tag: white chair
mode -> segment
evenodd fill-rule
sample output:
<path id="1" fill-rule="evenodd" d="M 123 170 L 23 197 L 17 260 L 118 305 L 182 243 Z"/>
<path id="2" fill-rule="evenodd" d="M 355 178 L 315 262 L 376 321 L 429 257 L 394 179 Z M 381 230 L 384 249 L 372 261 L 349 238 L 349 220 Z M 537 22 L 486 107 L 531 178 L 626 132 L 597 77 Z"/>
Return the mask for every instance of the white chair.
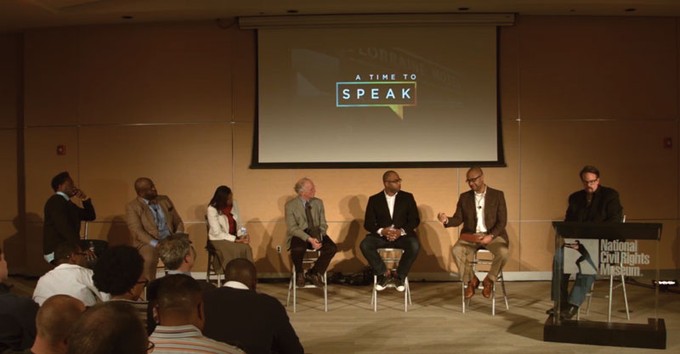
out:
<path id="1" fill-rule="evenodd" d="M 489 271 L 482 271 L 477 269 L 477 265 L 491 266 L 493 259 L 493 255 L 488 249 L 481 248 L 476 251 L 471 262 L 467 262 L 467 266 L 472 267 L 473 273 L 476 276 L 480 279 L 484 278 Z M 501 267 L 496 280 L 493 284 L 491 295 L 492 307 L 492 316 L 495 316 L 496 312 L 496 285 L 500 283 L 502 290 L 502 294 L 505 304 L 507 310 L 509 310 L 509 306 L 508 299 L 504 282 L 503 271 Z M 465 299 L 465 290 L 466 284 L 461 280 L 461 289 L 462 309 L 462 313 L 466 313 L 466 307 L 469 307 L 470 299 Z M 480 281 L 478 288 L 483 290 L 483 282 Z M 479 256 L 483 254 L 483 258 Z"/>
<path id="2" fill-rule="evenodd" d="M 613 290 L 621 286 L 623 294 L 627 320 L 630 320 L 630 313 L 627 298 L 625 275 L 620 271 L 624 266 L 622 259 L 618 265 L 612 265 L 610 269 L 609 282 L 608 307 L 608 322 L 611 322 Z M 595 281 L 593 283 L 586 296 L 588 300 L 586 307 L 586 315 L 589 314 L 590 307 L 594 290 Z M 618 276 L 613 273 L 620 273 L 620 284 L 614 285 L 614 279 Z M 623 215 L 622 219 L 622 223 L 626 223 L 626 215 Z M 580 319 L 580 306 L 577 313 L 577 320 Z"/>
<path id="3" fill-rule="evenodd" d="M 292 291 L 293 297 L 293 312 L 296 312 L 297 293 L 297 289 L 302 288 L 318 288 L 312 284 L 307 284 L 303 287 L 298 287 L 296 284 L 296 269 L 294 264 L 292 270 L 291 279 L 290 279 L 287 297 L 286 306 L 288 306 Z M 320 255 L 320 251 L 314 250 L 306 250 L 305 254 L 303 258 L 303 268 L 310 269 L 318 259 Z M 327 312 L 328 310 L 328 301 L 327 278 L 327 271 L 322 274 L 323 289 L 324 301 L 324 311 Z"/>
<path id="4" fill-rule="evenodd" d="M 396 248 L 378 248 L 378 252 L 381 258 L 390 272 L 395 272 L 404 250 Z M 410 289 L 408 277 L 405 277 L 404 282 L 404 312 L 408 312 L 408 305 L 412 305 Z M 377 281 L 377 277 L 375 274 L 373 277 L 372 297 L 371 302 L 374 312 L 377 312 L 377 293 L 376 287 Z M 389 283 L 387 287 L 395 288 L 395 284 Z"/>

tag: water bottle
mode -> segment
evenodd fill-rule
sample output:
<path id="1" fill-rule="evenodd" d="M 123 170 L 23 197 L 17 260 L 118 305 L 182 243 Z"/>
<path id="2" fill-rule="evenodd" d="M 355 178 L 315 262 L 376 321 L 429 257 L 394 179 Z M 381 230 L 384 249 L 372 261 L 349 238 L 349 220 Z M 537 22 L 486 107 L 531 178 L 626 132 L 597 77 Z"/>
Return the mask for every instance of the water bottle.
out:
<path id="1" fill-rule="evenodd" d="M 240 237 L 247 237 L 247 230 L 245 226 L 241 226 L 236 234 Z"/>

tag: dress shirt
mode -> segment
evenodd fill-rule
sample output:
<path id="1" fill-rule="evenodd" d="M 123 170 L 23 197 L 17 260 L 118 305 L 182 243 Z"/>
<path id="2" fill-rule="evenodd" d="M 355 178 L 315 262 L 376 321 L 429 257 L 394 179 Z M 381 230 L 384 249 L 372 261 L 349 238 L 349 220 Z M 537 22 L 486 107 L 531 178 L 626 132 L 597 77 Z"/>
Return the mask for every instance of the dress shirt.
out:
<path id="1" fill-rule="evenodd" d="M 41 277 L 38 281 L 33 294 L 33 300 L 40 305 L 51 296 L 59 294 L 69 295 L 80 300 L 88 307 L 95 305 L 98 302 L 107 301 L 111 298 L 108 294 L 100 292 L 93 283 L 92 277 L 93 271 L 77 265 L 65 263 L 58 266 Z"/>
<path id="2" fill-rule="evenodd" d="M 485 200 L 486 190 L 485 192 L 479 193 L 475 192 L 476 216 L 477 218 L 476 233 L 487 233 L 487 228 L 485 224 L 485 216 L 484 212 Z"/>

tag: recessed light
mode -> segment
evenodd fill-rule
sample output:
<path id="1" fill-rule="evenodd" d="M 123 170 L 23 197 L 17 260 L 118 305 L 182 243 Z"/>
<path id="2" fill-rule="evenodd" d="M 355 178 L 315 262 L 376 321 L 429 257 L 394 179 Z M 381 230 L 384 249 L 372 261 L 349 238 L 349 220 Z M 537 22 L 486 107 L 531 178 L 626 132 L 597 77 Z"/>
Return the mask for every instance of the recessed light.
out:
<path id="1" fill-rule="evenodd" d="M 125 15 L 120 17 L 122 18 L 120 19 L 129 20 L 134 19 L 134 17 L 130 15 Z"/>
<path id="2" fill-rule="evenodd" d="M 632 12 L 636 11 L 636 8 L 628 8 L 623 11 L 627 12 Z"/>

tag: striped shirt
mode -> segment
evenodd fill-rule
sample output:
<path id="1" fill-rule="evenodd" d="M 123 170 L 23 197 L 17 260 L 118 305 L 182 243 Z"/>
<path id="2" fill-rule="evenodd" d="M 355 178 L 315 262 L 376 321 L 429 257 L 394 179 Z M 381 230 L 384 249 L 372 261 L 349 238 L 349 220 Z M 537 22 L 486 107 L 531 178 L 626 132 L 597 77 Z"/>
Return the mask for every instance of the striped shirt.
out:
<path id="1" fill-rule="evenodd" d="M 155 344 L 154 353 L 159 354 L 194 353 L 225 353 L 244 354 L 245 352 L 238 348 L 224 343 L 213 340 L 202 335 L 201 331 L 196 327 L 192 325 L 172 326 L 165 326 L 159 325 L 148 339 Z"/>

